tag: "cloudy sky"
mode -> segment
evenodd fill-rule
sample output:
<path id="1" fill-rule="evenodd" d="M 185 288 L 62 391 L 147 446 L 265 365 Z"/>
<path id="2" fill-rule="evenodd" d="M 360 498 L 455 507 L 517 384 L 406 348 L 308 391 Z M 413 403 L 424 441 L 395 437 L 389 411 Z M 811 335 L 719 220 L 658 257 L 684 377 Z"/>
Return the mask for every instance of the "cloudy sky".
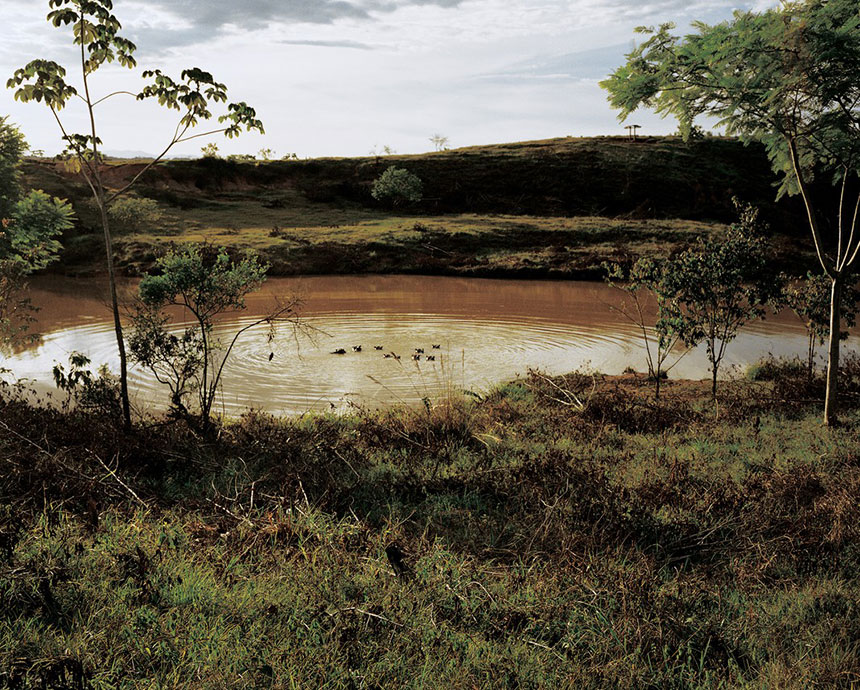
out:
<path id="1" fill-rule="evenodd" d="M 234 0 L 114 0 L 114 12 L 123 24 L 123 35 L 137 43 L 139 68 L 132 71 L 111 67 L 99 71 L 92 82 L 98 95 L 119 89 L 140 90 L 140 70 L 157 67 L 177 76 L 185 67 L 202 67 L 228 86 L 230 100 L 244 100 L 256 107 L 267 132 L 229 141 L 218 136 L 187 143 L 176 153 L 195 156 L 207 141 L 217 142 L 222 153 L 253 153 L 267 146 L 280 156 L 364 155 L 387 146 L 402 154 L 431 150 L 430 135 L 446 135 L 452 147 L 543 138 L 624 133 L 596 83 L 621 63 L 633 44 L 633 27 L 671 21 L 685 29 L 696 18 L 714 23 L 730 17 L 733 9 L 758 9 L 779 4 L 772 0 Z M 45 21 L 48 0 L 3 0 L 6 27 L 0 49 L 1 83 L 32 58 L 48 58 L 71 67 L 75 57 L 68 29 L 55 29 Z M 175 115 L 122 95 L 99 106 L 100 134 L 108 151 L 158 151 L 174 130 Z M 33 148 L 53 153 L 62 148 L 54 119 L 43 105 L 15 103 L 11 89 L 0 94 L 0 111 L 21 127 Z M 675 124 L 642 112 L 634 118 L 647 134 L 674 131 Z M 84 131 L 83 115 L 72 107 L 62 112 L 69 130 Z"/>

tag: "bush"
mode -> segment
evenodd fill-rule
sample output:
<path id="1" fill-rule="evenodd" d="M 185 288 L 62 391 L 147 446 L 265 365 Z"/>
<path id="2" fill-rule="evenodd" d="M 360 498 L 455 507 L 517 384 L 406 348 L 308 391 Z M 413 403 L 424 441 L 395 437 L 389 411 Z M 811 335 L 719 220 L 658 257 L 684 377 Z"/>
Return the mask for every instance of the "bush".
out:
<path id="1" fill-rule="evenodd" d="M 385 170 L 382 174 L 373 184 L 371 194 L 376 200 L 389 203 L 395 207 L 407 202 L 412 203 L 419 202 L 422 198 L 423 186 L 421 179 L 407 170 L 391 166 Z"/>
<path id="2" fill-rule="evenodd" d="M 134 197 L 129 197 L 113 202 L 108 211 L 108 216 L 112 225 L 117 232 L 137 232 L 151 228 L 162 218 L 163 214 L 158 205 L 154 200 L 148 198 Z"/>

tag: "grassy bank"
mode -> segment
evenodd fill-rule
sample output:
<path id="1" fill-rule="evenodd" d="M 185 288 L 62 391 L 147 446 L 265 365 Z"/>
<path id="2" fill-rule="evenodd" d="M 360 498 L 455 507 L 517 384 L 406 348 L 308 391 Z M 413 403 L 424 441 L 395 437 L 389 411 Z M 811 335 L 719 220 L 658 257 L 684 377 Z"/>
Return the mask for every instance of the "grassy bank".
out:
<path id="1" fill-rule="evenodd" d="M 703 384 L 669 381 L 661 404 L 654 403 L 648 382 L 633 376 L 605 379 L 576 374 L 551 380 L 536 374 L 501 387 L 482 400 L 450 399 L 429 407 L 281 420 L 250 413 L 207 442 L 175 424 L 152 422 L 127 435 L 81 412 L 62 414 L 6 399 L 0 410 L 0 685 L 70 687 L 476 687 L 766 688 L 850 687 L 860 682 L 860 531 L 859 409 L 848 408 L 842 428 L 828 431 L 819 425 L 820 386 L 784 371 L 774 382 L 727 382 L 716 414 Z M 859 377 L 847 371 L 846 399 L 855 400 Z"/>
<path id="2" fill-rule="evenodd" d="M 461 149 L 422 155 L 243 163 L 214 159 L 166 162 L 142 177 L 137 192 L 158 202 L 164 216 L 156 223 L 132 233 L 116 227 L 118 263 L 127 274 L 144 272 L 167 243 L 204 239 L 233 248 L 259 250 L 272 265 L 273 274 L 393 272 L 495 276 L 594 277 L 601 263 L 644 254 L 665 255 L 698 233 L 713 232 L 734 219 L 733 195 L 755 204 L 772 227 L 776 254 L 788 270 L 803 274 L 812 260 L 804 217 L 795 199 L 774 203 L 773 177 L 762 150 L 725 139 L 707 139 L 686 144 L 672 136 L 637 140 L 606 137 L 561 139 Z M 76 272 L 99 269 L 100 236 L 86 186 L 55 162 L 31 160 L 24 169 L 27 184 L 72 200 L 80 221 L 66 239 L 62 270 Z M 369 193 L 373 182 L 390 164 L 406 168 L 423 179 L 423 201 L 395 211 L 377 203 Z M 106 165 L 104 173 L 108 184 L 119 188 L 141 170 L 143 162 Z"/>

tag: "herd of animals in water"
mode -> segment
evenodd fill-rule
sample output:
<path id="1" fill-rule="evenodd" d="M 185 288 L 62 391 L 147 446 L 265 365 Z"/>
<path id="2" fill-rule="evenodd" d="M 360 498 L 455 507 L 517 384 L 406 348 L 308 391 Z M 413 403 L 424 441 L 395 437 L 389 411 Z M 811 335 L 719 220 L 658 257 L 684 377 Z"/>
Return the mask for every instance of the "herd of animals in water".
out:
<path id="1" fill-rule="evenodd" d="M 420 361 L 423 356 L 426 361 L 435 361 L 436 357 L 435 354 L 425 354 L 424 348 L 415 348 L 413 353 L 411 359 L 415 361 Z M 383 358 L 390 359 L 400 360 L 401 356 L 392 351 L 383 353 Z M 337 355 L 343 355 L 347 354 L 346 348 L 339 348 L 332 351 L 330 354 Z M 363 349 L 362 345 L 352 346 L 352 351 L 356 353 L 361 353 Z M 374 351 L 382 351 L 385 349 L 383 345 L 374 345 Z M 430 349 L 437 350 L 441 350 L 441 344 L 432 344 Z"/>

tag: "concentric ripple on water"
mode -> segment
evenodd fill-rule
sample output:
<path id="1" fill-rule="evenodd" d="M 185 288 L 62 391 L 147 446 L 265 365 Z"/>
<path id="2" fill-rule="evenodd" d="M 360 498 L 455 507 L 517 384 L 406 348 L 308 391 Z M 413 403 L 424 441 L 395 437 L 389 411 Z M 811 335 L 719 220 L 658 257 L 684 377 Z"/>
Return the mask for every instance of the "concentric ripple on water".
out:
<path id="1" fill-rule="evenodd" d="M 216 334 L 225 341 L 269 307 L 274 297 L 302 296 L 302 332 L 284 326 L 270 343 L 263 328 L 249 331 L 238 341 L 225 369 L 219 410 L 233 415 L 251 407 L 274 412 L 300 412 L 312 409 L 342 408 L 352 403 L 371 406 L 396 402 L 412 403 L 462 389 L 483 392 L 495 384 L 526 373 L 531 368 L 559 374 L 584 367 L 615 374 L 629 367 L 646 370 L 639 330 L 620 311 L 620 292 L 598 283 L 383 276 L 335 277 L 269 280 L 263 292 L 250 296 L 247 311 L 232 315 L 216 325 Z M 38 283 L 32 297 L 42 308 L 38 324 L 43 342 L 10 358 L 5 364 L 19 377 L 33 379 L 41 389 L 50 386 L 52 365 L 66 362 L 69 351 L 84 351 L 96 365 L 103 362 L 116 369 L 116 348 L 112 325 L 97 283 L 52 279 Z M 792 315 L 784 314 L 749 326 L 731 346 L 726 372 L 733 365 L 743 366 L 765 354 L 803 354 L 805 346 L 804 329 Z M 138 403 L 161 408 L 166 402 L 165 392 L 146 371 L 132 367 L 130 379 Z M 693 351 L 672 371 L 674 376 L 706 377 L 708 363 L 702 351 Z M 425 351 L 418 362 L 411 357 L 417 347 Z M 347 354 L 330 354 L 340 348 Z"/>

